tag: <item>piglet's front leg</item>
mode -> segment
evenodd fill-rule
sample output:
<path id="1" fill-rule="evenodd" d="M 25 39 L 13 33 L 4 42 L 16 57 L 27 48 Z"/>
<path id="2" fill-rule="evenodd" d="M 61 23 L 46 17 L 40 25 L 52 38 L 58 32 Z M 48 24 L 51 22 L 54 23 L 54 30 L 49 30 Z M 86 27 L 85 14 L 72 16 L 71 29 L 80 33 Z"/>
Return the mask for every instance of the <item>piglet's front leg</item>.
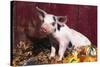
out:
<path id="1" fill-rule="evenodd" d="M 59 46 L 59 50 L 58 55 L 59 53 L 59 59 L 58 57 L 57 61 L 61 61 L 63 57 L 68 44 L 68 42 L 60 42 Z"/>
<path id="2" fill-rule="evenodd" d="M 49 58 L 50 59 L 56 56 L 55 55 L 56 50 L 54 46 L 51 46 L 51 52 Z"/>

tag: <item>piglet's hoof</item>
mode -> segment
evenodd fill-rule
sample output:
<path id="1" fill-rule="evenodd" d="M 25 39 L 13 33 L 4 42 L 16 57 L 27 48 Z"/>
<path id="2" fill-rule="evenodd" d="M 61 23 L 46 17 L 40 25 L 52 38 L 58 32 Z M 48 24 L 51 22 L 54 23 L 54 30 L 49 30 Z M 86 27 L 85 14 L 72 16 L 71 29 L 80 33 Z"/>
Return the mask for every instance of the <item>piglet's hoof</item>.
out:
<path id="1" fill-rule="evenodd" d="M 58 62 L 62 60 L 58 59 L 57 59 Z"/>
<path id="2" fill-rule="evenodd" d="M 55 59 L 55 58 L 50 56 L 49 59 L 50 60 Z"/>
<path id="3" fill-rule="evenodd" d="M 62 60 L 59 60 L 58 58 L 57 63 L 62 63 Z"/>
<path id="4" fill-rule="evenodd" d="M 58 63 L 62 63 L 62 59 L 61 59 L 58 57 L 56 57 L 57 64 Z"/>

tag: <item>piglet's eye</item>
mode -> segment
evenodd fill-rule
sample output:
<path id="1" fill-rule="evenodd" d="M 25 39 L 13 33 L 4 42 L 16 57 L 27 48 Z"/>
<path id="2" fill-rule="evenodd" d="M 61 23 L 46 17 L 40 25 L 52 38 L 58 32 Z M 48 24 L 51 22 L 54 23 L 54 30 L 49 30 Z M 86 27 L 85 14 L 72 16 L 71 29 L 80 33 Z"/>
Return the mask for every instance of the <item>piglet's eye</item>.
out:
<path id="1" fill-rule="evenodd" d="M 54 22 L 50 23 L 54 26 L 56 23 Z"/>

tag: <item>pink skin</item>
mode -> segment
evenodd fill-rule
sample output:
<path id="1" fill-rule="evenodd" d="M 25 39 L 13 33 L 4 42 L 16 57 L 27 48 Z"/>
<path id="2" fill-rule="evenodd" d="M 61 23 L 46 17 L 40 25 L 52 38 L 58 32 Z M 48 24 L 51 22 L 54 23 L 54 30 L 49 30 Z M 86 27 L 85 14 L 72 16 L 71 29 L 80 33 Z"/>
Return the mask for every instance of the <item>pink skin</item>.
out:
<path id="1" fill-rule="evenodd" d="M 61 22 L 57 19 L 62 18 L 62 16 L 55 16 L 51 14 L 48 14 L 44 11 L 37 7 L 36 7 L 39 13 L 39 18 L 42 20 L 44 20 L 44 22 L 41 27 L 44 28 L 46 33 L 51 34 L 52 34 L 55 39 L 59 42 L 59 52 L 58 50 L 59 58 L 56 60 L 61 61 L 64 55 L 64 53 L 66 49 L 67 47 L 68 49 L 69 40 L 71 42 L 74 47 L 75 45 L 74 49 L 76 49 L 82 46 L 92 45 L 91 44 L 91 43 L 89 39 L 82 34 L 78 32 L 73 29 L 69 28 L 65 23 L 66 23 L 66 18 L 65 21 Z M 57 24 L 54 26 L 52 26 L 52 23 L 55 22 L 53 18 L 54 16 L 56 20 L 56 24 L 57 23 L 64 26 L 63 28 L 62 26 L 60 30 L 56 30 L 54 33 L 54 29 L 57 28 Z M 51 46 L 51 53 L 49 58 L 51 59 L 51 57 L 55 57 L 56 48 L 53 46 Z M 43 17 L 44 16 L 46 17 Z"/>

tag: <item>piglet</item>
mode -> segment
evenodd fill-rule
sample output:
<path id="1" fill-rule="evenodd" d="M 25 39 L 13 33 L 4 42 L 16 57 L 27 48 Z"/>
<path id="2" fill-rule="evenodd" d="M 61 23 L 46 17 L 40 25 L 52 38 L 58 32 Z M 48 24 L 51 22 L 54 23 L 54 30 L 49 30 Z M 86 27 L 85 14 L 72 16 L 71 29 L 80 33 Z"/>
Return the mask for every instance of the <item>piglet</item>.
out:
<path id="1" fill-rule="evenodd" d="M 59 43 L 59 49 L 58 54 L 59 56 L 58 61 L 61 61 L 64 55 L 64 53 L 67 47 L 68 49 L 69 47 L 69 43 L 73 44 L 71 45 L 74 46 L 74 49 L 78 49 L 79 47 L 91 45 L 91 43 L 89 39 L 87 37 L 73 29 L 68 27 L 65 23 L 67 22 L 67 17 L 65 16 L 56 16 L 52 14 L 49 14 L 43 10 L 37 7 L 36 6 L 37 12 L 39 17 L 42 22 L 41 29 L 43 31 L 49 35 L 52 35 Z M 52 45 L 51 48 L 51 53 L 49 58 L 55 57 L 56 48 Z"/>

